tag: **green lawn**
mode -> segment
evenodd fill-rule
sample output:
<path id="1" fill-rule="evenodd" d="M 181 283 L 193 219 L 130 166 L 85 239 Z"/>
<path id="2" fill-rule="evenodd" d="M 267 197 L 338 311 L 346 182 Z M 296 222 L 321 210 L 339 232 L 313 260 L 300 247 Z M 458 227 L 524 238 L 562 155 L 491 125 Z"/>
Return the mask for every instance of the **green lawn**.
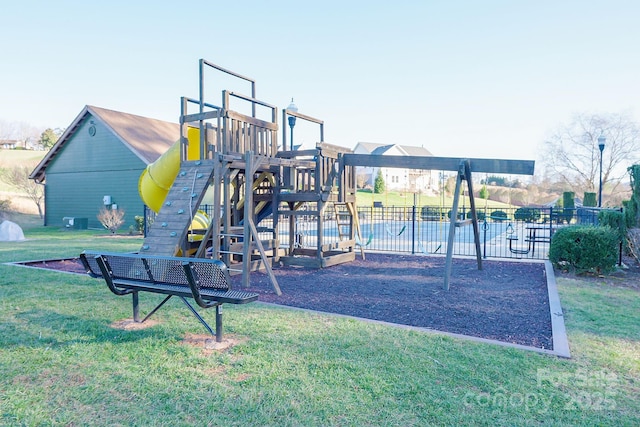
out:
<path id="1" fill-rule="evenodd" d="M 383 206 L 406 206 L 410 207 L 415 205 L 418 206 L 443 206 L 448 209 L 453 205 L 453 198 L 447 195 L 444 200 L 439 196 L 429 196 L 422 194 L 392 192 L 381 193 L 377 194 L 367 190 L 358 190 L 357 195 L 357 203 L 359 207 L 372 206 L 374 202 L 381 202 Z M 511 208 L 514 206 L 497 201 L 487 200 L 487 207 L 495 209 L 507 208 Z M 468 196 L 461 196 L 459 203 L 460 209 L 464 206 L 470 208 L 470 201 Z M 475 198 L 476 207 L 482 210 L 485 206 L 485 199 Z"/>
<path id="2" fill-rule="evenodd" d="M 24 150 L 12 150 L 0 149 L 0 167 L 5 167 L 9 166 L 26 164 L 30 165 L 39 163 L 42 159 L 48 152 L 44 151 Z"/>
<path id="3" fill-rule="evenodd" d="M 558 279 L 573 359 L 566 360 L 540 354 L 365 322 L 255 303 L 243 306 L 225 306 L 225 334 L 241 343 L 223 352 L 207 352 L 181 343 L 186 334 L 205 331 L 179 301 L 171 301 L 154 316 L 160 323 L 144 330 L 126 331 L 110 328 L 111 323 L 131 316 L 131 298 L 112 295 L 101 281 L 82 276 L 4 265 L 5 262 L 75 256 L 83 249 L 126 251 L 139 249 L 140 238 L 112 237 L 93 231 L 63 231 L 52 228 L 36 227 L 24 230 L 29 241 L 18 243 L 0 242 L 0 425 L 106 425 L 339 426 L 485 425 L 534 426 L 640 426 L 640 298 L 639 291 L 571 280 Z M 142 295 L 143 310 L 159 299 L 155 296 Z M 213 323 L 214 311 L 205 311 L 204 317 Z"/>

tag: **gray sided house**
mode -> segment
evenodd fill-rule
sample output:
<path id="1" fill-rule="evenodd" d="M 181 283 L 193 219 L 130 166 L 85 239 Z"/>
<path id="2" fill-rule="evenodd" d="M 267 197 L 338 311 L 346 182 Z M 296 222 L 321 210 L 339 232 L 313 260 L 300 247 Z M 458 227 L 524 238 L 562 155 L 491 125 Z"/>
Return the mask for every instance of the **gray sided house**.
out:
<path id="1" fill-rule="evenodd" d="M 179 139 L 180 125 L 87 105 L 71 124 L 50 151 L 32 172 L 30 178 L 45 185 L 45 226 L 69 226 L 69 218 L 74 218 L 74 228 L 86 221 L 89 228 L 103 228 L 97 217 L 100 209 L 105 207 L 125 210 L 125 229 L 135 225 L 135 217 L 144 215 L 144 205 L 138 193 L 138 180 L 145 167 L 154 161 Z"/>

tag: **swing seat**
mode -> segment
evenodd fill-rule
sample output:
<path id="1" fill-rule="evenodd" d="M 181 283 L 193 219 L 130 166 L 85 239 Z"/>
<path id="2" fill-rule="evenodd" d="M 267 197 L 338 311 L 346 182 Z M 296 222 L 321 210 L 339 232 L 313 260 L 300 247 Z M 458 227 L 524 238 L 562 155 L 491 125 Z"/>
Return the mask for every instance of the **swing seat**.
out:
<path id="1" fill-rule="evenodd" d="M 393 233 L 391 229 L 389 228 L 388 224 L 385 223 L 385 229 L 388 235 L 393 237 L 393 236 L 397 237 L 403 234 L 407 227 L 405 224 L 397 235 Z"/>
<path id="2" fill-rule="evenodd" d="M 371 235 L 369 235 L 367 242 L 364 244 L 361 242 L 358 236 L 355 237 L 355 240 L 357 245 L 365 247 L 369 245 L 372 241 L 374 237 L 372 233 Z"/>

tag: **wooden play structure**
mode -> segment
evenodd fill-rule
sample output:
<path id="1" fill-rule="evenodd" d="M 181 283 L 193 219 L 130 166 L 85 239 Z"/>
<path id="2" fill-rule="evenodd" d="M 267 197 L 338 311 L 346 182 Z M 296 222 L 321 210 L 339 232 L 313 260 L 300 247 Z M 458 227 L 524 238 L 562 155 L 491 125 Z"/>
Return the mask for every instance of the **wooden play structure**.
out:
<path id="1" fill-rule="evenodd" d="M 181 130 L 179 167 L 159 185 L 162 199 L 154 222 L 148 230 L 140 253 L 170 256 L 179 254 L 220 259 L 226 263 L 232 273 L 242 273 L 244 283 L 248 286 L 249 272 L 261 268 L 268 272 L 276 292 L 281 292 L 271 268 L 273 262 L 312 267 L 325 267 L 355 259 L 356 240 L 359 230 L 355 207 L 355 176 L 353 167 L 341 168 L 338 163 L 339 157 L 352 150 L 324 143 L 322 121 L 291 110 L 283 110 L 283 122 L 290 116 L 317 124 L 320 130 L 316 148 L 308 150 L 278 150 L 278 112 L 276 107 L 255 98 L 255 81 L 204 60 L 200 60 L 200 99 L 181 98 Z M 250 96 L 224 90 L 220 107 L 205 101 L 205 72 L 210 69 L 227 74 L 250 83 Z M 295 243 L 295 219 L 302 215 L 316 224 L 315 249 L 298 247 Z M 192 224 L 207 193 L 211 196 L 214 209 L 207 229 L 194 230 Z M 338 240 L 330 241 L 323 235 L 324 217 L 339 216 L 341 231 Z M 149 175 L 162 176 L 166 160 L 161 158 L 149 168 Z M 231 102 L 243 102 L 249 105 L 252 114 L 243 114 L 231 108 Z M 279 228 L 288 227 L 288 243 L 281 246 Z M 266 111 L 267 120 L 257 118 L 257 108 Z M 260 224 L 267 216 L 272 219 L 268 227 Z M 285 128 L 283 126 L 283 148 L 287 145 Z M 197 112 L 188 112 L 195 105 Z"/>
<path id="2" fill-rule="evenodd" d="M 464 180 L 473 196 L 471 172 L 519 174 L 533 174 L 533 161 L 356 155 L 346 148 L 324 143 L 324 122 L 290 109 L 282 110 L 282 149 L 278 144 L 279 125 L 277 108 L 256 98 L 255 81 L 201 59 L 199 63 L 199 99 L 181 98 L 181 137 L 175 149 L 180 153 L 175 162 L 161 158 L 148 168 L 146 176 L 157 184 L 157 217 L 149 228 L 140 252 L 149 255 L 173 256 L 177 255 L 221 259 L 233 274 L 242 274 L 244 284 L 248 287 L 250 271 L 263 268 L 269 276 L 275 291 L 281 293 L 271 267 L 276 261 L 288 265 L 321 268 L 354 260 L 358 251 L 364 259 L 363 247 L 356 244 L 362 240 L 356 207 L 356 166 L 377 166 L 456 171 L 458 175 L 452 218 L 456 218 L 460 188 Z M 220 72 L 250 83 L 250 95 L 223 90 L 221 106 L 206 101 L 205 75 L 211 72 Z M 315 149 L 295 150 L 287 143 L 285 123 L 290 116 L 319 126 L 319 137 Z M 205 196 L 210 198 L 214 208 L 206 226 L 197 229 L 193 225 Z M 313 235 L 308 237 L 312 245 L 299 245 L 296 223 L 302 217 L 313 224 Z M 472 196 L 471 206 L 479 268 L 482 268 L 480 255 L 477 218 Z M 334 221 L 339 234 L 334 237 L 326 237 L 324 230 L 326 221 Z M 448 245 L 445 285 L 448 289 L 453 244 Z M 455 227 L 450 227 L 449 243 L 453 241 Z M 239 113 L 237 103 L 251 113 Z M 281 242 L 280 234 L 288 236 L 288 242 Z"/>

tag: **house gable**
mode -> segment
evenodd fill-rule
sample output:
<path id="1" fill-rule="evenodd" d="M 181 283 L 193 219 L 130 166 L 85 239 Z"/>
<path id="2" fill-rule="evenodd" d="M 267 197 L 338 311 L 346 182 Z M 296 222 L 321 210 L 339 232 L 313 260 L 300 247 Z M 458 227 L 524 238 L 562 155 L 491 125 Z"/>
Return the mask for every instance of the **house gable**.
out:
<path id="1" fill-rule="evenodd" d="M 140 159 L 109 129 L 91 115 L 88 114 L 67 142 L 50 162 L 47 167 L 47 179 L 51 174 L 70 173 L 80 174 L 93 172 L 99 170 L 125 171 L 133 168 L 141 171 L 147 164 Z"/>
<path id="2" fill-rule="evenodd" d="M 125 226 L 135 225 L 135 215 L 144 215 L 144 206 L 137 192 L 137 181 L 146 164 L 137 156 L 108 128 L 89 114 L 77 128 L 57 154 L 48 164 L 46 173 L 45 200 L 45 225 L 64 225 L 64 217 L 86 218 L 90 229 L 103 227 L 96 217 L 103 206 L 103 196 L 110 196 L 111 201 L 120 209 L 125 211 Z"/>
<path id="3" fill-rule="evenodd" d="M 374 155 L 386 155 L 403 156 L 407 153 L 403 151 L 400 146 L 396 145 L 389 145 L 385 146 L 382 146 L 375 149 L 371 154 Z"/>

